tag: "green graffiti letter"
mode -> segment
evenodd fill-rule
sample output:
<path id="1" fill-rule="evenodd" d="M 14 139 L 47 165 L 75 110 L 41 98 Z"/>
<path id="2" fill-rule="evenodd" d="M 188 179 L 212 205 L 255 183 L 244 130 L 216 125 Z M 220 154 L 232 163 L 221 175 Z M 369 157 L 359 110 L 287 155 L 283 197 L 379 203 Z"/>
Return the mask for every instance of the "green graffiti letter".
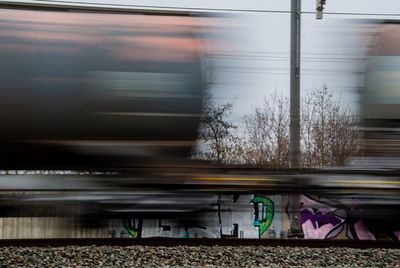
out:
<path id="1" fill-rule="evenodd" d="M 123 219 L 123 224 L 128 234 L 133 238 L 137 238 L 139 237 L 139 233 L 140 229 L 135 227 L 131 225 L 131 220 L 129 219 Z"/>
<path id="2" fill-rule="evenodd" d="M 255 227 L 259 227 L 259 236 L 260 236 L 268 229 L 272 222 L 274 215 L 274 204 L 272 200 L 265 196 L 256 195 L 251 201 L 254 205 L 255 213 L 254 211 L 255 216 L 254 225 Z M 264 216 L 261 220 L 259 217 L 260 213 L 258 208 L 258 204 L 262 204 L 264 213 L 260 214 Z"/>

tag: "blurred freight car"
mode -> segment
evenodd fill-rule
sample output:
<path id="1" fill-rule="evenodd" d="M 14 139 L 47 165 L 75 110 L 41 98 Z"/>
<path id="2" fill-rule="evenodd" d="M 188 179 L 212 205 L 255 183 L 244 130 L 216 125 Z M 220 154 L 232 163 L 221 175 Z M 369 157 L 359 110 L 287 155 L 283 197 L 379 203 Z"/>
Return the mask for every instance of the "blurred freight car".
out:
<path id="1" fill-rule="evenodd" d="M 131 13 L 70 11 L 2 8 L 0 12 L 0 106 L 0 169 L 93 169 L 127 167 L 139 164 L 178 162 L 185 160 L 196 138 L 198 125 L 202 110 L 203 82 L 200 45 L 202 40 L 196 37 L 196 31 L 207 29 L 204 21 L 199 25 L 200 18 L 182 14 Z"/>
<path id="2" fill-rule="evenodd" d="M 387 21 L 379 25 L 377 38 L 369 56 L 366 75 L 366 85 L 362 95 L 361 108 L 363 123 L 363 138 L 362 142 L 363 152 L 363 156 L 371 168 L 380 168 L 400 169 L 400 21 Z"/>

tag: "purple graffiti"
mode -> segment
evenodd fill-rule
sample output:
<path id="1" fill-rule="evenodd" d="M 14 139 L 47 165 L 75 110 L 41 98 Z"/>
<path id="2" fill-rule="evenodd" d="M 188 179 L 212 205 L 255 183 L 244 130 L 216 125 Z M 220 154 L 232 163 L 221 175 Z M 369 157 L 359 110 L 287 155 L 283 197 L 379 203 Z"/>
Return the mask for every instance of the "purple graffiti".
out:
<path id="1" fill-rule="evenodd" d="M 342 220 L 333 214 L 329 212 L 324 214 L 319 211 L 318 212 L 314 214 L 313 212 L 308 209 L 303 209 L 301 212 L 300 218 L 301 224 L 303 224 L 307 221 L 310 220 L 314 228 L 316 229 L 326 224 L 331 224 L 332 226 L 336 226 L 342 222 Z"/>
<path id="2" fill-rule="evenodd" d="M 395 231 L 394 234 L 397 238 L 400 242 L 400 231 Z"/>
<path id="3" fill-rule="evenodd" d="M 343 224 L 342 224 L 344 220 L 336 216 L 331 212 L 326 212 L 324 213 L 318 210 L 316 211 L 310 208 L 301 210 L 300 219 L 301 224 L 304 235 L 305 238 L 314 239 L 327 239 L 332 238 L 338 235 L 343 229 Z"/>
<path id="4" fill-rule="evenodd" d="M 300 201 L 303 208 L 300 213 L 300 221 L 305 238 L 316 239 L 327 239 L 335 237 L 343 230 L 343 225 L 344 219 L 334 214 L 335 208 L 329 207 L 328 205 L 324 204 L 319 201 L 303 195 L 300 197 Z"/>
<path id="5" fill-rule="evenodd" d="M 358 239 L 363 240 L 376 240 L 375 236 L 371 233 L 365 225 L 363 221 L 362 220 L 358 220 L 354 225 L 354 227 L 356 234 L 358 238 Z"/>

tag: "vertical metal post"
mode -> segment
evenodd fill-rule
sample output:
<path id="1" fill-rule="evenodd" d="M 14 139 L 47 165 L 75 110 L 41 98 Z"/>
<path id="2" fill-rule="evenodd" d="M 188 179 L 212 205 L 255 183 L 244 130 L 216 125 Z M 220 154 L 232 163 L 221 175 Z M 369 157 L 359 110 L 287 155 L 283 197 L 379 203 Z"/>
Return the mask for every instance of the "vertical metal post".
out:
<path id="1" fill-rule="evenodd" d="M 290 166 L 295 168 L 299 166 L 300 160 L 300 58 L 301 26 L 301 22 L 300 18 L 301 14 L 301 0 L 291 0 L 291 27 L 290 56 Z"/>
<path id="2" fill-rule="evenodd" d="M 300 60 L 301 28 L 301 0 L 291 0 L 291 19 L 290 64 L 290 165 L 293 169 L 299 167 L 300 163 Z M 298 194 L 289 194 L 289 205 L 290 227 L 288 237 L 303 237 L 300 224 L 300 202 Z"/>

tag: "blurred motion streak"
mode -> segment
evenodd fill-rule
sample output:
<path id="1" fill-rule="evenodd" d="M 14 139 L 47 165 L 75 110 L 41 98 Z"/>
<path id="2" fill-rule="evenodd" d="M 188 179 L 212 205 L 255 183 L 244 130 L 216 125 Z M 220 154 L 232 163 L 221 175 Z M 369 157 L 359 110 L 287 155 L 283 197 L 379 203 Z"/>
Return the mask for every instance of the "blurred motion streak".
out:
<path id="1" fill-rule="evenodd" d="M 366 82 L 366 86 L 362 96 L 362 111 L 363 121 L 362 127 L 363 137 L 362 144 L 365 158 L 364 163 L 371 168 L 394 169 L 399 169 L 400 161 L 400 134 L 399 130 L 400 122 L 400 93 L 399 89 L 400 81 L 400 23 L 397 21 L 386 21 L 377 26 L 377 31 L 376 42 L 370 53 L 367 67 Z"/>
<path id="2" fill-rule="evenodd" d="M 202 111 L 202 98 L 204 89 L 203 62 L 205 51 L 223 41 L 207 37 L 208 32 L 217 32 L 223 25 L 223 21 L 217 18 L 172 14 L 109 13 L 76 11 L 72 12 L 0 9 L 0 52 L 3 56 L 0 68 L 0 119 L 3 129 L 0 135 L 0 169 L 103 169 L 134 166 L 145 163 L 179 163 L 185 161 L 196 139 L 199 121 Z"/>
<path id="3" fill-rule="evenodd" d="M 231 61 L 241 57 L 259 58 L 255 56 L 246 56 L 234 50 L 235 44 L 225 39 L 225 32 L 236 27 L 229 24 L 229 18 L 194 14 L 111 13 L 73 11 L 67 12 L 0 8 L 0 126 L 0 170 L 46 170 L 47 173 L 5 174 L 0 175 L 0 205 L 2 216 L 65 215 L 110 218 L 133 215 L 138 218 L 178 217 L 188 221 L 194 221 L 199 212 L 221 212 L 221 203 L 234 203 L 241 195 L 274 194 L 278 195 L 295 194 L 323 195 L 334 206 L 350 209 L 357 207 L 357 214 L 390 219 L 399 224 L 400 190 L 400 75 L 400 26 L 398 22 L 389 21 L 379 25 L 378 42 L 369 55 L 366 77 L 366 86 L 362 93 L 361 110 L 362 155 L 357 161 L 358 167 L 351 166 L 332 169 L 273 170 L 251 166 L 225 166 L 205 161 L 190 161 L 188 157 L 197 140 L 205 93 L 210 74 L 209 57 L 216 61 L 224 57 Z M 235 71 L 246 72 L 246 66 L 230 67 Z M 223 71 L 230 68 L 222 64 L 215 64 Z M 268 200 L 273 204 L 266 196 L 255 199 Z"/>

